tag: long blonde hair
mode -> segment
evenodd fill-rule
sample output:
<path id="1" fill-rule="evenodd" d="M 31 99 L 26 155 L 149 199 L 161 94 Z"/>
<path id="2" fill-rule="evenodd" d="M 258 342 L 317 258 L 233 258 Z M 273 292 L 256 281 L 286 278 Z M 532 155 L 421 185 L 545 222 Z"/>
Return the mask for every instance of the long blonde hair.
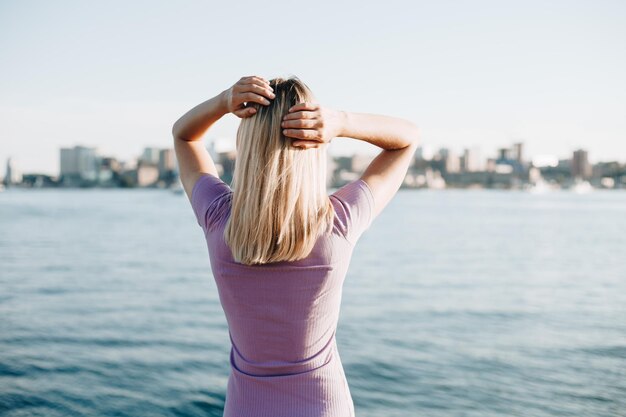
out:
<path id="1" fill-rule="evenodd" d="M 310 254 L 320 234 L 328 232 L 332 226 L 334 212 L 326 190 L 327 166 L 327 154 L 325 145 L 318 148 L 304 149 L 295 148 L 291 144 L 292 139 L 284 136 L 280 124 L 288 109 L 299 102 L 313 101 L 314 97 L 309 88 L 295 76 L 288 79 L 276 78 L 269 81 L 276 96 L 269 105 L 249 104 L 257 109 L 255 115 L 241 119 L 237 134 L 237 153 L 232 184 L 233 192 L 231 214 L 224 231 L 224 238 L 237 262 L 249 265 L 299 260 Z"/>

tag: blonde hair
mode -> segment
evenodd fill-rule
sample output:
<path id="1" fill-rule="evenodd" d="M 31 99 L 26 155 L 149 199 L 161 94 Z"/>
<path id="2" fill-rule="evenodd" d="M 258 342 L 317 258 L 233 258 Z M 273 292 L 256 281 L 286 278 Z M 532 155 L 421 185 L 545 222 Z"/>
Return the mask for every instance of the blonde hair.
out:
<path id="1" fill-rule="evenodd" d="M 295 76 L 288 79 L 276 78 L 269 81 L 276 96 L 269 105 L 249 104 L 258 110 L 253 116 L 242 118 L 237 133 L 237 153 L 232 184 L 233 192 L 231 214 L 225 227 L 224 238 L 237 262 L 249 265 L 299 260 L 310 254 L 320 234 L 328 232 L 332 226 L 334 211 L 326 190 L 327 164 L 326 146 L 308 149 L 300 149 L 291 145 L 292 139 L 284 136 L 280 125 L 283 117 L 293 105 L 306 101 L 313 101 L 314 97 L 309 88 Z"/>

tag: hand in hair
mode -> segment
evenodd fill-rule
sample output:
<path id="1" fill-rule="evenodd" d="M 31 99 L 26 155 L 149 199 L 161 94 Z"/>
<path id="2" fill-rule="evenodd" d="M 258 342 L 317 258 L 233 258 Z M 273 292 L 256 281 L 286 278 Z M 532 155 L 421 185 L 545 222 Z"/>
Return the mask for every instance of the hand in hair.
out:
<path id="1" fill-rule="evenodd" d="M 323 107 L 316 103 L 305 102 L 297 104 L 289 109 L 289 113 L 284 116 L 281 124 L 284 136 L 294 138 L 292 145 L 306 149 L 316 148 L 331 142 L 334 137 L 340 136 L 342 130 L 344 117 L 343 112 L 333 110 Z"/>
<path id="2" fill-rule="evenodd" d="M 271 102 L 267 99 L 274 99 L 275 95 L 268 81 L 258 76 L 249 76 L 243 77 L 231 87 L 223 92 L 225 99 L 225 105 L 228 111 L 233 113 L 240 118 L 250 117 L 256 113 L 256 108 L 247 105 L 253 102 L 268 106 Z"/>

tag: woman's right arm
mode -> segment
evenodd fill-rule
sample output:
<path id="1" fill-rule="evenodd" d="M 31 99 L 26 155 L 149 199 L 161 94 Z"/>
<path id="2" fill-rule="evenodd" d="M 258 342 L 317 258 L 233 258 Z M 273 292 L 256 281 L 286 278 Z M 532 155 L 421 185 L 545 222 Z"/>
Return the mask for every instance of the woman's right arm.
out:
<path id="1" fill-rule="evenodd" d="M 365 141 L 383 149 L 372 161 L 361 177 L 371 189 L 374 199 L 374 217 L 380 214 L 401 187 L 420 140 L 420 130 L 412 123 L 404 119 L 389 116 L 338 111 L 327 109 L 313 103 L 300 103 L 290 109 L 290 113 L 285 116 L 282 126 L 284 135 L 294 138 L 293 145 L 305 148 L 317 147 L 329 142 L 335 137 L 347 137 Z"/>

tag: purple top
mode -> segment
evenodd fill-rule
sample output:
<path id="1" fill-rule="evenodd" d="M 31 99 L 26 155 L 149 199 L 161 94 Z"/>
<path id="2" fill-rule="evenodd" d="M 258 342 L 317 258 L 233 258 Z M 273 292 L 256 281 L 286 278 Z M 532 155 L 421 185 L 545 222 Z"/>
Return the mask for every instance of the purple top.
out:
<path id="1" fill-rule="evenodd" d="M 347 184 L 330 195 L 335 214 L 332 232 L 319 238 L 309 256 L 301 260 L 290 262 L 286 261 L 250 266 L 235 262 L 223 236 L 225 226 L 230 214 L 232 191 L 220 178 L 204 173 L 193 186 L 191 201 L 196 218 L 205 234 L 211 267 L 228 325 L 231 347 L 230 361 L 231 367 L 223 417 L 255 416 L 282 417 L 345 417 L 354 416 L 354 407 L 336 345 L 335 337 L 339 315 L 343 283 L 355 243 L 372 222 L 374 202 L 372 193 L 367 183 L 360 179 Z"/>

